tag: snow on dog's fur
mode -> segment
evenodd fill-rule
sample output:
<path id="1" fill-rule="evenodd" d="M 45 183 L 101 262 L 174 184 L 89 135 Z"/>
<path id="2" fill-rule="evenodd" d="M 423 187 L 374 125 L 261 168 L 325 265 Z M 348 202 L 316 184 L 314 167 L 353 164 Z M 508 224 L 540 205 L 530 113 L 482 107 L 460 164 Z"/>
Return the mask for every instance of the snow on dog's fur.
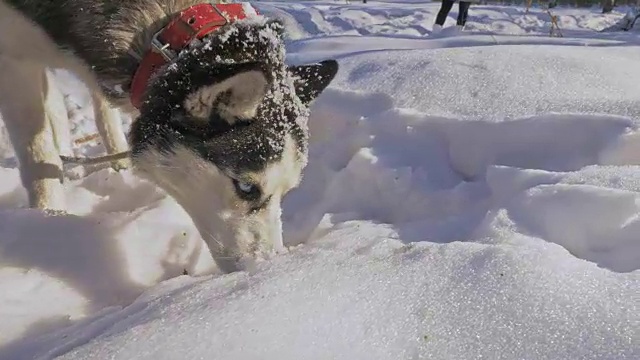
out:
<path id="1" fill-rule="evenodd" d="M 131 128 L 128 140 L 134 172 L 164 189 L 181 204 L 193 220 L 222 270 L 235 270 L 239 259 L 283 246 L 280 214 L 282 197 L 299 183 L 307 158 L 307 127 L 308 105 L 328 86 L 339 68 L 334 60 L 298 66 L 285 66 L 282 23 L 257 17 L 227 25 L 185 50 L 171 63 L 159 69 L 148 85 L 144 101 Z M 0 39 L 0 107 L 21 165 L 22 180 L 29 193 L 31 207 L 64 209 L 61 166 L 53 135 L 54 117 L 48 113 L 46 87 L 52 83 L 42 76 L 45 67 L 59 67 L 71 70 L 89 85 L 94 94 L 101 94 L 98 89 L 122 83 L 137 65 L 130 51 L 140 52 L 149 47 L 147 36 L 166 24 L 179 7 L 195 5 L 194 0 L 123 0 L 116 8 L 107 0 L 70 0 L 64 3 L 46 2 L 39 4 L 32 0 L 9 0 L 19 11 L 0 1 L 0 29 L 28 35 L 32 42 L 15 41 L 10 35 Z M 124 83 L 124 95 L 106 92 L 112 102 L 128 110 L 128 84 Z M 83 32 L 87 24 L 98 24 L 102 31 Z"/>
<path id="2" fill-rule="evenodd" d="M 225 269 L 234 268 L 237 259 L 251 253 L 268 251 L 282 246 L 281 203 L 283 196 L 299 183 L 307 160 L 307 127 L 308 105 L 330 82 L 338 68 L 334 61 L 288 68 L 284 62 L 284 46 L 281 40 L 282 25 L 278 22 L 243 20 L 228 27 L 182 55 L 166 72 L 154 79 L 139 117 L 132 127 L 131 138 L 134 165 L 140 174 L 166 189 L 187 211 L 205 239 L 215 259 Z"/>

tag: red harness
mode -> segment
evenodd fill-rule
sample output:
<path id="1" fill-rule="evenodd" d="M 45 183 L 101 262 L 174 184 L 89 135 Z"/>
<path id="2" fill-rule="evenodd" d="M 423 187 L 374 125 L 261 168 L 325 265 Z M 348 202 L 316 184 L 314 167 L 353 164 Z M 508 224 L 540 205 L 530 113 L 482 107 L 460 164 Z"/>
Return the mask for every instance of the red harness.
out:
<path id="1" fill-rule="evenodd" d="M 236 20 L 248 17 L 246 10 L 257 12 L 249 3 L 242 3 L 220 4 L 205 3 L 192 6 L 182 11 L 165 27 L 156 33 L 152 39 L 151 49 L 146 52 L 133 77 L 130 89 L 130 98 L 134 107 L 140 108 L 143 95 L 149 80 L 158 68 L 173 60 L 176 56 L 192 42 L 200 40 L 205 36 L 225 25 Z"/>

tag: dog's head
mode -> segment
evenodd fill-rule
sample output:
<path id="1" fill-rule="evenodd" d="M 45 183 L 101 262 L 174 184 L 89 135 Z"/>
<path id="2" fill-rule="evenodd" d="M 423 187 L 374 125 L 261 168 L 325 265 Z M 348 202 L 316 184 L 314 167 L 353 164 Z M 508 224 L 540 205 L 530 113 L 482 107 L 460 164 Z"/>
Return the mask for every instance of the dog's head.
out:
<path id="1" fill-rule="evenodd" d="M 306 124 L 309 104 L 328 86 L 338 70 L 337 62 L 331 60 L 318 63 L 298 66 L 285 66 L 282 26 L 279 22 L 250 20 L 234 23 L 219 31 L 202 43 L 182 53 L 177 60 L 159 73 L 150 84 L 138 119 L 133 123 L 130 135 L 133 163 L 139 174 L 154 182 L 170 194 L 190 215 L 221 269 L 225 271 L 237 270 L 238 260 L 282 246 L 281 203 L 284 195 L 300 182 L 307 159 L 308 128 Z"/>

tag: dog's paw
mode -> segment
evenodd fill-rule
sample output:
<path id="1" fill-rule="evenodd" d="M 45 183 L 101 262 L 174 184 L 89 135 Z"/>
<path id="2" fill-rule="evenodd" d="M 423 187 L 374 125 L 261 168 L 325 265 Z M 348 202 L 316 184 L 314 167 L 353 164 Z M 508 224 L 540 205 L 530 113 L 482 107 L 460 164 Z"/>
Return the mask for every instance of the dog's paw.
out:
<path id="1" fill-rule="evenodd" d="M 115 170 L 117 172 L 128 169 L 131 167 L 131 161 L 128 159 L 122 159 L 112 162 L 111 163 L 111 168 Z"/>

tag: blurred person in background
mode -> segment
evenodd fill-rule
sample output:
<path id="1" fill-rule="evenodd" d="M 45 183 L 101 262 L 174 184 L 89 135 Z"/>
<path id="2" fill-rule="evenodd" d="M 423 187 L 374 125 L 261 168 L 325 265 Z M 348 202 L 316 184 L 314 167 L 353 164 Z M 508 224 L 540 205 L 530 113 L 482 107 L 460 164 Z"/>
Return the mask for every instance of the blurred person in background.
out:
<path id="1" fill-rule="evenodd" d="M 440 9 L 437 15 L 435 23 L 433 29 L 432 33 L 436 34 L 441 31 L 448 15 L 453 5 L 457 0 L 442 0 Z M 462 30 L 466 22 L 471 1 L 459 1 L 458 12 L 456 27 L 458 30 Z"/>

